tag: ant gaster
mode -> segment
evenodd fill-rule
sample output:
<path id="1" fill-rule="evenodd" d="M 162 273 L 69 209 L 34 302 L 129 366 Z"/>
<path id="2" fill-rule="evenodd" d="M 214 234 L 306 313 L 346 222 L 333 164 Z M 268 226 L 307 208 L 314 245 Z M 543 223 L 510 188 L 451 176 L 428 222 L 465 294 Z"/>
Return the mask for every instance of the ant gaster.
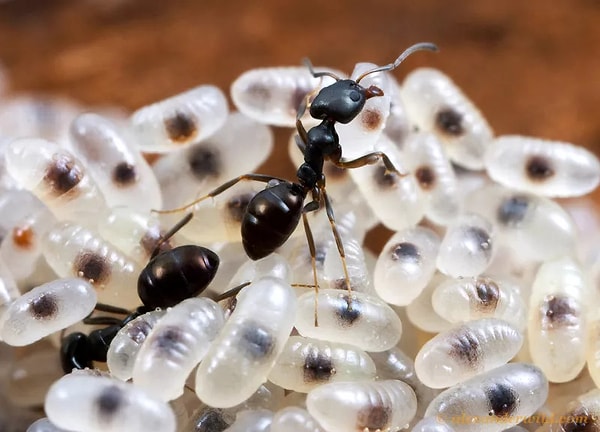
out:
<path id="1" fill-rule="evenodd" d="M 356 168 L 382 161 L 387 171 L 402 176 L 383 152 L 372 152 L 353 160 L 342 160 L 342 150 L 335 127 L 336 123 L 349 123 L 361 112 L 367 99 L 383 95 L 383 91 L 376 86 L 364 87 L 359 84 L 362 79 L 373 73 L 393 70 L 407 57 L 413 53 L 422 50 L 437 51 L 436 45 L 429 43 L 418 43 L 405 50 L 393 63 L 375 68 L 364 73 L 355 80 L 342 79 L 329 72 L 315 72 L 309 61 L 305 62 L 314 78 L 326 76 L 334 78 L 336 82 L 320 90 L 310 105 L 309 112 L 312 117 L 323 121 L 307 132 L 300 120 L 305 110 L 306 102 L 301 105 L 297 115 L 298 146 L 303 153 L 304 159 L 297 172 L 297 183 L 261 174 L 244 174 L 229 181 L 183 207 L 158 213 L 171 213 L 186 210 L 206 199 L 213 198 L 244 179 L 268 183 L 267 188 L 257 193 L 249 202 L 241 224 L 242 243 L 247 254 L 253 261 L 267 256 L 283 245 L 296 228 L 302 216 L 311 256 L 315 286 L 317 290 L 316 257 L 315 245 L 306 214 L 324 206 L 329 220 L 343 266 L 347 288 L 351 290 L 342 241 L 336 227 L 333 209 L 325 188 L 324 161 L 329 160 L 341 168 Z M 181 228 L 192 217 L 190 212 L 177 226 Z M 304 201 L 310 193 L 313 199 L 304 206 Z"/>

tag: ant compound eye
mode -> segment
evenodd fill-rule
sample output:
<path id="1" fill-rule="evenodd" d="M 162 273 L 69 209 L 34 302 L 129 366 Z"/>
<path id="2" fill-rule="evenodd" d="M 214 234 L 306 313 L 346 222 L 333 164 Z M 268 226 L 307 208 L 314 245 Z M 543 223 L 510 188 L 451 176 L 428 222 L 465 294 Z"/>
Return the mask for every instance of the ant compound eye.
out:
<path id="1" fill-rule="evenodd" d="M 359 101 L 361 98 L 361 96 L 359 92 L 355 90 L 351 90 L 348 95 L 351 100 L 355 102 Z"/>

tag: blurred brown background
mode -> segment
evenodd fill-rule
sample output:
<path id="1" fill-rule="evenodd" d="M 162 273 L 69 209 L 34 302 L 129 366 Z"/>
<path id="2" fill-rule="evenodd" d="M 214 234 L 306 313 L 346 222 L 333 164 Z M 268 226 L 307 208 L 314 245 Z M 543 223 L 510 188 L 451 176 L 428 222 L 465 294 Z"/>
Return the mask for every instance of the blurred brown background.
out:
<path id="1" fill-rule="evenodd" d="M 600 126 L 598 110 L 600 103 L 600 0 L 543 1 L 507 1 L 487 0 L 455 2 L 430 0 L 302 1 L 266 0 L 261 2 L 212 0 L 14 0 L 0 3 L 0 60 L 8 72 L 12 92 L 32 91 L 69 96 L 86 104 L 118 104 L 130 110 L 202 83 L 213 83 L 226 90 L 232 81 L 245 70 L 261 66 L 296 65 L 307 55 L 315 63 L 350 71 L 356 61 L 389 62 L 410 44 L 420 41 L 436 42 L 441 48 L 440 54 L 421 54 L 411 57 L 395 74 L 400 79 L 412 68 L 423 65 L 440 68 L 456 81 L 480 108 L 496 132 L 527 134 L 578 143 L 600 153 Z M 287 133 L 279 133 L 279 149 L 261 172 L 293 178 L 294 170 L 286 156 Z"/>

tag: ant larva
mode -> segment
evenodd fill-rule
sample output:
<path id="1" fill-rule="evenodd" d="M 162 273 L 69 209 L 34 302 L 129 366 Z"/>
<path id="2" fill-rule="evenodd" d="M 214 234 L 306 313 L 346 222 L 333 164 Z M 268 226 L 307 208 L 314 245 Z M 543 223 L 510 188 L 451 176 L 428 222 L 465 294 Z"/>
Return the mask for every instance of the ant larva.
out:
<path id="1" fill-rule="evenodd" d="M 307 104 L 303 103 L 298 110 L 296 124 L 298 135 L 297 143 L 304 156 L 304 161 L 297 170 L 297 182 L 292 182 L 268 175 L 258 174 L 243 174 L 225 183 L 203 196 L 182 207 L 169 210 L 155 210 L 159 213 L 175 213 L 192 208 L 204 200 L 217 196 L 241 181 L 250 180 L 267 183 L 267 187 L 255 195 L 248 204 L 241 223 L 242 242 L 247 255 L 254 261 L 269 255 L 284 244 L 297 227 L 302 217 L 311 257 L 315 287 L 318 291 L 315 244 L 306 214 L 324 207 L 332 230 L 343 267 L 347 290 L 352 292 L 346 264 L 344 248 L 336 226 L 334 213 L 326 188 L 326 180 L 323 170 L 324 161 L 329 160 L 339 168 L 356 168 L 382 161 L 387 172 L 403 176 L 383 152 L 372 152 L 352 160 L 344 160 L 338 135 L 335 129 L 336 123 L 349 123 L 361 112 L 367 99 L 383 95 L 383 90 L 376 86 L 362 87 L 359 82 L 368 75 L 378 72 L 390 71 L 396 68 L 412 53 L 423 50 L 437 51 L 437 46 L 431 43 L 418 43 L 408 48 L 392 63 L 369 70 L 361 74 L 356 80 L 342 79 L 330 72 L 315 72 L 309 60 L 305 62 L 312 76 L 316 78 L 328 76 L 337 81 L 320 90 L 309 106 L 310 115 L 321 123 L 307 131 L 300 120 Z M 178 230 L 189 221 L 193 214 L 193 210 L 176 225 Z M 306 204 L 303 203 L 310 193 L 312 200 Z M 168 240 L 166 235 L 160 242 Z"/>

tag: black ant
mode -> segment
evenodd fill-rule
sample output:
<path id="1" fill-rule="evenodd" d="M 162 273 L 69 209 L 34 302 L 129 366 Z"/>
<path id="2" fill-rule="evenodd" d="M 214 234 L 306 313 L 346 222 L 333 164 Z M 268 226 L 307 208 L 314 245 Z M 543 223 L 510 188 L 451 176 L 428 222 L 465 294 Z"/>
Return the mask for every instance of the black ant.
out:
<path id="1" fill-rule="evenodd" d="M 306 106 L 304 102 L 298 111 L 296 126 L 299 137 L 298 145 L 305 157 L 297 172 L 297 183 L 262 174 L 244 174 L 225 183 L 183 207 L 171 210 L 155 211 L 159 213 L 172 213 L 182 211 L 194 206 L 206 199 L 215 197 L 244 179 L 268 183 L 267 188 L 257 193 L 248 204 L 241 223 L 241 235 L 244 248 L 249 258 L 256 260 L 266 257 L 284 244 L 297 227 L 302 217 L 311 256 L 315 288 L 318 289 L 316 270 L 316 256 L 314 240 L 305 214 L 325 207 L 343 266 L 347 288 L 351 290 L 342 241 L 336 227 L 333 209 L 325 188 L 324 161 L 330 159 L 338 168 L 356 168 L 382 161 L 387 171 L 402 176 L 383 152 L 372 152 L 353 160 L 346 161 L 342 159 L 342 150 L 335 127 L 336 123 L 349 123 L 361 112 L 367 99 L 383 95 L 383 91 L 375 86 L 363 87 L 359 84 L 362 79 L 373 73 L 393 70 L 407 57 L 413 53 L 422 50 L 437 51 L 437 46 L 430 43 L 418 43 L 405 50 L 393 63 L 375 68 L 364 73 L 355 80 L 342 79 L 329 72 L 315 72 L 309 61 L 305 62 L 314 78 L 326 76 L 334 78 L 336 82 L 320 90 L 310 105 L 309 112 L 312 117 L 323 121 L 307 132 L 300 120 Z M 180 229 L 193 216 L 193 211 L 177 224 Z M 304 205 L 304 201 L 310 193 L 313 200 Z M 168 240 L 166 235 L 161 241 Z"/>
<path id="2" fill-rule="evenodd" d="M 159 308 L 167 308 L 175 305 L 188 298 L 195 297 L 203 292 L 214 278 L 220 263 L 219 257 L 212 251 L 204 247 L 193 245 L 185 245 L 161 252 L 159 247 L 155 248 L 152 258 L 138 276 L 138 295 L 143 305 L 132 312 L 125 309 L 99 303 L 95 306 L 96 311 L 125 315 L 125 319 L 103 316 L 85 318 L 83 323 L 93 325 L 106 325 L 107 327 L 94 330 L 88 335 L 78 332 L 67 335 L 61 342 L 61 363 L 65 373 L 70 373 L 73 368 L 80 369 L 91 367 L 93 361 L 106 362 L 106 357 L 110 344 L 120 329 L 132 320 L 149 311 Z"/>

